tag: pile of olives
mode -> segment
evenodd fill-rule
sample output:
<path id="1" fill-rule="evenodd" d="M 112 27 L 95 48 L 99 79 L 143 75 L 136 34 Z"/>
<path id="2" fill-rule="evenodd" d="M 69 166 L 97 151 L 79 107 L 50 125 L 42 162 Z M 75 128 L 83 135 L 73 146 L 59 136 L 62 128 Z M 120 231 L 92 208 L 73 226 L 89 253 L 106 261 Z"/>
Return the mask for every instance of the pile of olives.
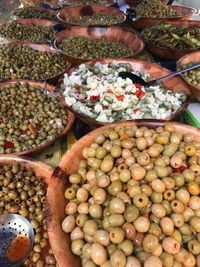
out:
<path id="1" fill-rule="evenodd" d="M 60 6 L 58 2 L 60 1 L 57 0 L 20 0 L 23 5 L 23 6 L 28 7 L 26 6 L 35 7 L 39 7 L 43 4 L 48 4 L 53 8 L 60 8 Z"/>
<path id="2" fill-rule="evenodd" d="M 38 25 L 29 26 L 17 23 L 16 21 L 11 21 L 6 24 L 0 28 L 0 36 L 5 38 L 7 39 L 21 41 L 28 41 L 38 43 L 46 43 L 54 38 L 56 31 L 52 28 L 54 27 L 36 26 Z"/>
<path id="3" fill-rule="evenodd" d="M 56 76 L 63 72 L 66 68 L 66 62 L 62 56 L 58 54 L 55 54 L 50 52 L 34 50 L 34 49 L 28 46 L 19 45 L 11 44 L 2 44 L 0 47 L 0 66 L 1 64 L 0 73 L 0 78 L 11 79 L 22 79 L 43 80 L 48 79 Z"/>
<path id="4" fill-rule="evenodd" d="M 13 13 L 14 16 L 21 18 L 38 18 L 42 19 L 57 20 L 57 18 L 55 14 L 44 9 L 35 9 L 31 7 L 23 7 L 25 8 L 20 8 L 15 10 Z"/>
<path id="5" fill-rule="evenodd" d="M 91 25 L 105 25 L 103 26 L 118 24 L 124 21 L 124 16 L 120 14 L 108 14 L 98 13 L 100 14 L 96 14 L 89 16 L 85 16 L 75 19 L 69 20 L 68 22 L 73 24 L 86 26 Z"/>
<path id="6" fill-rule="evenodd" d="M 112 41 L 105 39 L 91 39 L 87 37 L 81 36 L 73 36 L 71 37 L 65 38 L 58 46 L 64 53 L 70 56 L 78 58 L 85 60 L 95 59 L 102 58 L 121 58 L 131 56 L 135 53 L 133 51 L 122 42 L 120 41 Z"/>
<path id="7" fill-rule="evenodd" d="M 26 260 L 21 267 L 57 267 L 56 262 L 49 244 L 46 224 L 45 213 L 45 206 L 47 186 L 45 182 L 43 177 L 37 177 L 32 169 L 27 169 L 22 165 L 18 163 L 14 163 L 10 164 L 0 164 L 0 215 L 7 214 L 19 214 L 24 217 L 28 219 L 31 223 L 33 227 L 35 234 L 34 240 L 35 242 L 33 249 L 30 255 Z"/>
<path id="8" fill-rule="evenodd" d="M 142 1 L 139 5 L 138 4 L 135 10 L 138 17 L 155 18 L 168 18 L 175 17 L 177 16 L 177 12 L 168 6 L 164 5 L 161 0 L 150 0 L 152 1 L 144 0 L 146 1 Z"/>
<path id="9" fill-rule="evenodd" d="M 66 110 L 62 107 L 58 98 L 48 96 L 42 88 L 38 87 L 33 87 L 27 83 L 24 84 L 20 83 L 13 83 L 1 87 L 0 94 L 0 153 L 17 153 L 31 149 L 33 149 L 45 144 L 55 139 L 63 130 L 67 124 L 67 115 Z"/>
<path id="10" fill-rule="evenodd" d="M 94 4 L 99 5 L 106 6 L 114 3 L 114 1 L 110 0 L 60 0 L 60 3 L 63 5 L 90 5 Z"/>
<path id="11" fill-rule="evenodd" d="M 197 69 L 192 70 L 182 73 L 183 77 L 189 82 L 195 86 L 200 88 L 200 68 L 195 68 Z M 182 66 L 182 68 L 194 64 L 194 61 L 193 63 L 185 64 L 187 65 Z"/>
<path id="12" fill-rule="evenodd" d="M 200 148 L 200 142 L 194 140 L 191 134 L 182 134 L 175 131 L 173 124 L 168 123 L 162 127 L 158 127 L 154 130 L 146 127 L 124 126 L 117 124 L 113 127 L 107 128 L 97 135 L 90 147 L 85 147 L 82 152 L 83 159 L 79 163 L 78 171 L 69 177 L 71 186 L 66 189 L 65 196 L 68 201 L 65 211 L 67 216 L 62 223 L 63 232 L 70 233 L 71 243 L 71 249 L 74 254 L 80 256 L 83 267 L 93 267 L 97 266 L 106 267 L 186 267 L 200 266 L 200 158 L 199 154 Z"/>

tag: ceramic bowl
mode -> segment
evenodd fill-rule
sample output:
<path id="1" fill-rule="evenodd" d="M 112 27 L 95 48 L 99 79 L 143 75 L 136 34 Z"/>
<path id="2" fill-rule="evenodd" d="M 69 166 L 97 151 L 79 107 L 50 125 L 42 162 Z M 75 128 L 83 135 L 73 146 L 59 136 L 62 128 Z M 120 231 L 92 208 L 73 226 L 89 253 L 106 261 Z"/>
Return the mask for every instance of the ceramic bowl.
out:
<path id="1" fill-rule="evenodd" d="M 200 51 L 196 51 L 186 55 L 179 59 L 179 61 L 177 63 L 177 67 L 180 68 L 184 65 L 191 63 L 200 62 Z M 182 74 L 181 76 L 188 85 L 191 91 L 193 97 L 194 96 L 199 102 L 200 100 L 200 87 L 196 86 L 188 81 Z"/>
<path id="2" fill-rule="evenodd" d="M 56 136 L 56 137 L 54 140 L 46 142 L 46 143 L 35 148 L 34 148 L 13 154 L 19 155 L 32 154 L 40 151 L 46 148 L 52 144 L 58 139 L 60 138 L 68 132 L 71 128 L 74 122 L 75 117 L 73 113 L 66 109 L 66 113 L 68 117 L 68 122 L 67 124 L 60 134 Z M 1 82 L 0 83 L 0 91 L 2 87 L 7 85 L 10 84 L 20 83 L 22 84 L 27 83 L 31 85 L 35 90 L 44 90 L 44 83 L 40 82 L 33 81 L 29 80 L 7 80 L 9 81 Z M 56 91 L 56 88 L 52 85 L 47 84 L 47 90 L 52 93 Z"/>
<path id="3" fill-rule="evenodd" d="M 185 101 L 178 111 L 170 117 L 165 120 L 172 120 L 176 118 L 181 115 L 190 102 L 190 100 L 191 96 L 190 91 L 187 85 L 180 77 L 174 76 L 173 78 L 167 79 L 163 81 L 163 84 L 166 88 L 171 90 L 175 93 L 181 91 L 185 92 L 185 93 L 187 97 Z M 120 59 L 115 61 L 122 63 L 127 63 L 131 64 L 133 70 L 136 71 L 141 71 L 150 75 L 155 78 L 158 78 L 166 75 L 170 73 L 170 71 L 164 68 L 157 64 L 147 62 L 139 60 L 124 60 Z M 107 123 L 100 122 L 80 113 L 75 112 L 72 108 L 65 104 L 64 97 L 62 97 L 62 103 L 79 118 L 83 121 L 91 126 L 96 127 L 98 127 L 106 124 Z M 111 59 L 105 59 L 101 60 L 98 60 L 92 61 L 85 63 L 88 64 L 93 65 L 98 61 L 103 64 L 104 62 L 104 64 L 114 61 Z M 61 84 L 63 80 L 62 76 L 57 86 L 59 89 L 61 86 Z M 76 69 L 74 68 L 70 68 L 67 73 L 70 74 Z"/>
<path id="4" fill-rule="evenodd" d="M 64 196 L 64 192 L 70 185 L 68 181 L 69 176 L 77 171 L 80 159 L 82 161 L 82 150 L 86 147 L 91 145 L 94 141 L 96 136 L 101 134 L 103 130 L 114 125 L 107 125 L 91 132 L 82 138 L 74 144 L 70 150 L 65 153 L 60 162 L 53 175 L 52 183 L 48 186 L 48 217 L 47 221 L 49 238 L 53 252 L 60 267 L 81 267 L 81 264 L 79 258 L 72 254 L 70 244 L 70 236 L 62 231 L 61 224 L 63 220 L 66 216 L 65 212 L 65 208 L 67 201 Z M 184 134 L 189 133 L 194 135 L 196 140 L 200 141 L 200 129 L 199 129 L 186 125 L 175 122 L 172 122 L 175 128 L 176 132 L 180 134 Z M 153 120 L 149 121 L 143 121 L 131 122 L 129 121 L 117 124 L 127 126 L 136 125 L 140 127 L 144 127 L 155 128 L 163 125 L 165 121 L 157 121 Z"/>

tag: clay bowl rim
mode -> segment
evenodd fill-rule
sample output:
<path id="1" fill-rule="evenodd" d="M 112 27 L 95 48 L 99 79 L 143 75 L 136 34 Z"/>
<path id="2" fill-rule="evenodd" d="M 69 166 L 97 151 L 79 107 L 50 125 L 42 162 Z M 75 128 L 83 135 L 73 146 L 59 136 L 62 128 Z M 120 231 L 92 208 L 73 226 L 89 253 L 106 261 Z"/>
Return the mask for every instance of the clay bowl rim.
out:
<path id="1" fill-rule="evenodd" d="M 62 75 L 59 80 L 56 86 L 57 88 L 61 93 L 61 100 L 63 104 L 68 109 L 72 112 L 79 118 L 83 121 L 91 126 L 98 127 L 111 124 L 113 123 L 109 123 L 105 122 L 105 123 L 97 121 L 81 113 L 75 111 L 69 106 L 65 103 L 64 97 L 61 88 L 61 84 L 63 80 L 64 76 L 65 75 Z M 143 66 L 151 64 L 155 65 L 161 70 L 165 70 L 166 74 L 172 72 L 156 63 L 151 63 L 144 61 L 136 59 L 103 59 L 101 60 L 94 60 L 86 62 L 84 62 L 84 64 L 89 65 L 93 65 L 97 62 L 104 63 L 106 63 L 114 61 L 125 63 L 130 63 L 134 64 L 134 62 L 141 64 Z M 177 112 L 168 118 L 165 119 L 165 121 L 169 121 L 174 119 L 181 115 L 185 109 L 186 109 L 190 102 L 191 98 L 191 93 L 189 89 L 187 84 L 183 81 L 184 82 L 186 86 L 184 91 L 187 97 L 185 101 L 184 101 L 182 105 Z M 65 73 L 70 74 L 75 70 L 76 70 L 79 65 L 77 65 L 77 66 L 69 68 L 67 72 Z M 178 76 L 176 78 L 181 80 L 182 81 Z M 170 90 L 172 89 L 167 88 Z M 145 119 L 140 119 L 143 120 Z M 150 120 L 152 119 L 147 119 Z"/>
<path id="2" fill-rule="evenodd" d="M 64 107 L 66 111 L 66 113 L 68 117 L 68 121 L 66 127 L 63 129 L 61 133 L 56 136 L 56 138 L 52 140 L 45 143 L 46 144 L 41 145 L 36 148 L 34 148 L 19 152 L 6 154 L 0 154 L 0 156 L 3 155 L 16 155 L 20 156 L 22 155 L 33 154 L 42 150 L 46 148 L 55 143 L 55 141 L 59 139 L 65 135 L 72 127 L 75 119 L 75 115 Z M 0 91 L 2 87 L 8 84 L 10 84 L 23 83 L 21 84 L 27 83 L 34 87 L 35 90 L 38 90 L 37 86 L 41 88 L 41 91 L 44 87 L 44 83 L 37 81 L 28 80 L 24 80 L 20 79 L 22 80 L 9 80 L 0 82 Z M 50 84 L 46 84 L 48 92 L 49 91 L 56 91 L 56 87 Z M 63 106 L 62 102 L 61 105 Z"/>
<path id="3" fill-rule="evenodd" d="M 196 50 L 198 51 L 195 51 L 184 56 L 180 58 L 177 62 L 177 71 L 182 65 L 182 61 L 186 59 L 186 58 L 190 58 L 192 56 L 196 54 L 199 54 L 199 58 L 200 56 L 200 50 Z M 193 84 L 186 79 L 183 74 L 180 74 L 183 80 L 192 87 L 196 88 L 194 89 L 200 90 L 200 85 L 199 87 Z M 199 61 L 195 61 L 193 62 L 197 62 Z"/>
<path id="4" fill-rule="evenodd" d="M 42 11 L 46 11 L 50 13 L 50 14 L 54 14 L 55 16 L 56 19 L 57 17 L 56 15 L 57 11 L 56 9 L 52 9 L 52 8 L 47 9 L 43 7 L 31 7 L 31 9 L 36 10 Z M 17 10 L 27 8 L 29 7 L 30 9 L 30 6 L 25 6 L 21 8 L 17 8 L 11 12 L 11 18 L 12 16 L 13 20 L 24 19 L 29 19 L 27 18 L 20 17 L 14 14 Z M 37 18 L 40 19 L 44 19 L 42 18 Z M 33 19 L 35 18 L 34 16 Z M 49 20 L 51 19 L 46 19 Z M 54 21 L 56 20 L 51 20 Z M 31 16 L 30 18 L 32 18 Z"/>
<path id="5" fill-rule="evenodd" d="M 70 246 L 69 234 L 63 233 L 61 226 L 62 221 L 66 216 L 64 209 L 62 213 L 56 213 L 57 202 L 56 199 L 55 185 L 51 183 L 48 189 L 51 196 L 48 202 L 50 215 L 47 220 L 47 229 L 51 246 L 57 261 L 60 267 L 80 267 L 81 264 L 76 263 L 77 257 L 71 253 Z M 162 120 L 138 120 L 133 122 L 133 121 L 120 122 L 110 125 L 106 125 L 91 132 L 86 135 L 80 139 L 64 154 L 59 163 L 52 176 L 54 181 L 56 180 L 59 181 L 60 189 L 63 193 L 62 199 L 66 202 L 64 204 L 64 208 L 67 202 L 64 196 L 64 191 L 70 184 L 68 179 L 69 175 L 73 173 L 77 170 L 77 165 L 73 169 L 69 171 L 65 166 L 71 166 L 73 158 L 77 156 L 77 151 L 81 151 L 84 146 L 87 146 L 94 142 L 95 136 L 102 132 L 104 129 L 118 125 L 135 125 L 139 127 L 146 126 L 144 127 L 155 128 L 161 126 L 163 126 L 166 122 Z M 200 129 L 191 126 L 176 122 L 170 122 L 170 124 L 174 125 L 176 130 L 174 131 L 183 133 L 190 133 L 194 135 L 200 139 Z M 80 161 L 78 156 L 76 161 Z M 51 192 L 54 192 L 53 196 L 52 196 Z M 68 252 L 70 250 L 70 251 L 67 255 L 66 251 Z M 65 242 L 64 246 L 61 245 Z"/>
<path id="6" fill-rule="evenodd" d="M 0 24 L 0 29 L 8 24 L 8 23 L 13 22 L 17 24 L 25 25 L 27 27 L 38 26 L 45 27 L 43 28 L 54 26 L 60 22 L 58 21 L 46 19 L 32 18 L 18 18 L 13 20 L 12 20 L 5 23 L 1 25 Z M 25 41 L 9 38 L 7 38 L 3 36 L 3 38 L 9 42 L 24 42 L 38 44 L 47 44 L 48 46 L 48 39 L 46 43 L 37 41 L 33 42 L 31 42 L 28 40 L 23 40 Z M 33 23 L 32 25 L 28 25 L 29 21 L 31 24 L 31 22 Z M 57 31 L 54 36 L 55 37 L 57 33 Z M 45 25 L 45 24 L 49 24 L 50 25 Z"/>
<path id="7" fill-rule="evenodd" d="M 70 0 L 69 1 L 65 0 L 67 1 L 64 0 L 64 1 L 63 5 L 62 3 L 60 3 L 60 7 L 62 8 L 66 6 L 84 6 L 84 4 L 78 4 L 71 2 L 70 4 Z M 109 2 L 109 3 L 105 5 L 101 5 L 101 6 L 105 6 L 105 7 L 114 5 L 115 4 L 117 0 L 108 0 Z"/>
<path id="8" fill-rule="evenodd" d="M 41 82 L 46 80 L 47 82 L 52 80 L 55 79 L 56 79 L 62 75 L 71 67 L 71 63 L 68 61 L 66 59 L 63 55 L 63 54 L 58 51 L 58 50 L 51 46 L 47 44 L 40 44 L 31 42 L 23 41 L 25 42 L 19 41 L 4 41 L 6 42 L 2 42 L 1 45 L 12 45 L 27 46 L 37 51 L 41 51 L 41 50 L 37 48 L 38 47 L 44 47 L 46 52 L 50 52 L 50 53 L 59 55 L 60 56 L 64 59 L 65 63 L 65 69 L 61 72 L 54 76 L 48 77 L 38 80 L 31 80 L 34 81 L 41 81 Z M 38 46 L 36 47 L 34 46 Z"/>
<path id="9" fill-rule="evenodd" d="M 152 47 L 154 49 L 159 49 L 161 51 L 165 52 L 165 51 L 173 53 L 179 52 L 180 53 L 189 53 L 194 52 L 198 50 L 198 48 L 194 49 L 183 49 L 181 50 L 169 48 L 157 46 L 153 44 L 149 41 L 144 38 L 144 32 L 145 28 L 150 28 L 147 26 L 141 31 L 140 35 L 143 41 L 148 47 Z M 200 21 L 194 20 L 181 20 L 177 21 L 173 20 L 169 19 L 171 20 L 167 20 L 161 23 L 163 23 L 163 24 L 180 25 L 186 25 L 188 23 L 192 25 L 188 25 L 188 28 L 199 25 L 200 28 Z M 149 27 L 152 27 L 157 25 L 153 25 Z"/>
<path id="10" fill-rule="evenodd" d="M 139 34 L 134 30 L 127 28 L 123 28 L 119 26 L 110 26 L 106 27 L 102 26 L 71 26 L 71 27 L 65 30 L 59 32 L 55 37 L 53 41 L 53 47 L 60 53 L 66 57 L 70 57 L 73 61 L 74 60 L 81 62 L 84 62 L 91 61 L 91 59 L 84 59 L 76 57 L 71 56 L 67 54 L 62 50 L 58 47 L 58 44 L 62 42 L 62 40 L 68 37 L 68 32 L 73 30 L 74 29 L 80 29 L 78 30 L 90 28 L 93 29 L 97 28 L 100 29 L 113 29 L 121 30 L 125 32 L 129 32 L 129 34 L 134 35 L 135 35 L 138 40 L 140 43 L 140 47 L 133 55 L 125 57 L 123 58 L 127 58 L 134 57 L 141 53 L 144 49 L 145 45 Z M 58 43 L 57 39 L 63 34 L 66 33 L 65 37 Z M 71 35 L 74 36 L 82 36 L 80 35 Z M 97 38 L 93 38 L 87 37 L 91 39 L 95 39 Z M 124 42 L 125 46 L 127 43 L 126 41 L 126 43 Z M 102 39 L 102 36 L 101 38 L 98 39 Z M 100 60 L 102 60 L 101 58 Z"/>
<path id="11" fill-rule="evenodd" d="M 139 22 L 137 21 L 139 20 L 151 20 L 156 21 L 156 20 L 160 21 L 171 20 L 175 20 L 183 18 L 197 14 L 197 10 L 195 8 L 187 6 L 170 5 L 169 7 L 176 11 L 176 10 L 181 8 L 181 9 L 186 11 L 187 9 L 188 11 L 188 13 L 186 14 L 179 14 L 175 17 L 170 17 L 162 18 L 156 17 L 158 18 L 144 17 L 138 17 L 138 20 L 136 20 L 136 21 L 132 21 L 133 23 L 135 22 Z"/>
<path id="12" fill-rule="evenodd" d="M 112 14 L 117 14 L 123 16 L 123 20 L 121 20 L 121 22 L 111 24 L 107 25 L 102 25 L 105 26 L 111 26 L 118 25 L 122 23 L 126 20 L 126 14 L 117 8 L 110 6 L 104 6 L 94 4 L 90 5 L 85 5 L 88 7 L 94 8 L 96 9 L 101 8 L 105 8 L 110 9 L 110 13 L 115 10 L 117 12 Z M 61 9 L 57 12 L 57 19 L 63 23 L 70 25 L 79 26 L 81 26 L 81 24 L 70 22 L 61 18 L 63 12 L 68 9 L 76 9 L 78 10 L 82 8 L 84 6 L 78 5 L 74 6 L 66 6 Z M 99 26 L 103 26 L 100 24 L 91 24 L 89 26 L 97 27 Z M 94 14 L 98 14 L 98 11 L 93 10 L 94 12 Z"/>

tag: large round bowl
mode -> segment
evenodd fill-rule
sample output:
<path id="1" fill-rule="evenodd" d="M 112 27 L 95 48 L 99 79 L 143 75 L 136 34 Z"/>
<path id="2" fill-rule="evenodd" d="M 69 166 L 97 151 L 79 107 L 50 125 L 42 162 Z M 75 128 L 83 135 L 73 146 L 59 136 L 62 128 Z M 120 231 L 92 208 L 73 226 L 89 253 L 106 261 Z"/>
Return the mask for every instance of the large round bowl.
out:
<path id="1" fill-rule="evenodd" d="M 190 100 L 191 96 L 190 91 L 186 83 L 180 78 L 176 76 L 172 77 L 163 81 L 163 85 L 168 89 L 172 90 L 175 93 L 181 91 L 185 93 L 187 97 L 185 101 L 178 111 L 170 117 L 165 120 L 172 120 L 176 118 L 181 115 L 190 102 Z M 139 60 L 124 60 L 120 59 L 115 61 L 122 63 L 127 63 L 131 64 L 133 70 L 136 71 L 141 71 L 150 75 L 155 78 L 158 78 L 166 75 L 170 73 L 170 71 L 164 68 L 157 64 L 147 62 Z M 72 108 L 65 104 L 64 97 L 62 97 L 62 103 L 79 118 L 86 123 L 94 127 L 98 127 L 107 124 L 107 123 L 100 122 L 80 113 L 75 112 Z M 105 59 L 101 60 L 96 60 L 85 63 L 87 64 L 94 65 L 97 61 L 103 64 L 105 64 L 113 61 L 113 59 Z M 70 74 L 77 68 L 70 68 L 67 73 Z M 61 87 L 61 84 L 63 80 L 62 76 L 57 86 L 57 87 Z"/>
<path id="2" fill-rule="evenodd" d="M 183 66 L 188 64 L 191 63 L 200 62 L 200 51 L 196 51 L 196 52 L 191 53 L 184 56 L 185 57 L 180 58 L 177 64 L 178 69 L 179 68 L 182 68 Z M 200 87 L 196 86 L 188 81 L 184 76 L 185 75 L 181 75 L 181 76 L 187 84 L 188 84 L 193 96 L 199 101 L 200 101 Z"/>
<path id="3" fill-rule="evenodd" d="M 156 24 L 157 23 L 162 23 L 169 19 L 174 20 L 189 20 L 196 12 L 196 10 L 194 8 L 182 6 L 177 6 L 173 5 L 169 7 L 176 11 L 178 15 L 176 17 L 172 18 L 144 18 L 146 17 L 136 18 L 135 22 L 134 19 L 131 23 L 133 27 L 139 30 L 141 30 L 147 26 L 151 26 Z"/>
<path id="4" fill-rule="evenodd" d="M 180 50 L 167 48 L 163 47 L 159 47 L 155 45 L 148 41 L 146 41 L 142 31 L 141 36 L 142 38 L 151 53 L 161 58 L 161 59 L 170 60 L 177 60 L 185 55 L 195 50 L 193 49 L 184 49 Z M 178 25 L 184 25 L 188 27 L 192 27 L 197 26 L 200 28 L 200 21 L 188 20 L 167 20 L 169 21 L 164 21 L 165 24 Z M 198 49 L 199 48 L 195 49 L 198 50 Z"/>
<path id="5" fill-rule="evenodd" d="M 81 3 L 82 1 L 83 0 L 78 0 L 79 1 L 77 5 L 77 0 L 61 0 L 59 2 L 60 6 L 71 6 L 82 5 L 86 5 Z M 100 4 L 103 6 L 111 6 L 115 4 L 116 0 L 108 0 L 107 3 L 108 4 Z"/>
<path id="6" fill-rule="evenodd" d="M 85 13 L 83 12 L 89 12 L 89 14 L 95 15 L 97 14 L 120 15 L 122 18 L 120 22 L 118 23 L 114 23 L 111 25 L 115 25 L 123 22 L 126 20 L 126 16 L 123 12 L 116 8 L 109 6 L 108 7 L 96 5 L 80 6 L 69 6 L 64 8 L 59 11 L 57 15 L 58 19 L 64 23 L 75 25 L 80 25 L 72 22 L 68 22 L 71 20 L 78 19 L 83 16 L 85 16 Z M 102 25 L 97 25 L 100 26 Z"/>
<path id="7" fill-rule="evenodd" d="M 17 24 L 19 24 L 29 27 L 35 26 L 48 27 L 52 27 L 57 26 L 55 25 L 59 23 L 56 21 L 49 20 L 45 19 L 31 18 L 27 18 L 23 19 L 17 19 L 13 21 Z M 16 40 L 14 37 L 10 39 L 8 39 L 4 37 L 2 37 L 10 41 L 19 41 L 21 40 Z M 1 26 L 0 28 L 6 27 L 4 26 L 7 24 L 9 23 L 6 23 L 2 25 Z M 46 43 L 52 42 L 50 41 L 52 40 L 47 40 L 47 41 Z M 33 42 L 36 43 L 42 43 L 40 42 Z M 30 40 L 25 40 L 28 41 Z"/>
<path id="8" fill-rule="evenodd" d="M 40 151 L 46 148 L 52 144 L 58 139 L 60 138 L 68 132 L 71 128 L 74 122 L 75 117 L 73 113 L 66 109 L 66 113 L 68 117 L 68 123 L 59 135 L 57 135 L 55 139 L 51 141 L 49 141 L 45 144 L 41 145 L 36 148 L 34 148 L 13 154 L 19 155 L 22 155 L 35 153 Z M 20 83 L 23 84 L 27 83 L 34 88 L 36 89 L 34 90 L 40 90 L 38 89 L 44 90 L 44 83 L 35 81 L 27 80 L 7 80 L 9 81 L 1 82 L 0 83 L 0 91 L 2 87 L 7 85 L 10 84 Z M 56 88 L 52 85 L 46 84 L 46 87 L 49 92 L 52 93 L 56 91 Z"/>
<path id="9" fill-rule="evenodd" d="M 114 125 L 107 125 L 89 133 L 74 144 L 70 150 L 65 153 L 60 162 L 53 175 L 52 183 L 49 185 L 47 197 L 48 197 L 48 230 L 51 246 L 57 261 L 60 267 L 82 267 L 78 257 L 74 256 L 71 251 L 70 243 L 70 238 L 67 234 L 62 231 L 61 224 L 66 215 L 65 212 L 65 208 L 67 201 L 64 196 L 64 191 L 69 185 L 68 177 L 77 171 L 79 162 L 82 158 L 82 152 L 83 148 L 91 145 L 94 141 L 96 136 L 102 133 L 104 129 Z M 183 134 L 189 133 L 194 135 L 196 140 L 200 141 L 200 129 L 174 122 L 172 122 L 175 128 L 176 132 Z M 145 126 L 145 127 L 154 128 L 164 125 L 164 121 L 157 121 L 153 120 L 149 121 L 142 120 L 135 122 L 126 121 L 128 122 L 119 123 L 117 124 L 124 125 L 136 125 L 140 127 Z"/>
<path id="10" fill-rule="evenodd" d="M 133 51 L 134 55 L 128 58 L 133 58 L 141 52 L 144 48 L 144 44 L 137 33 L 132 31 L 115 26 L 107 27 L 86 27 L 82 26 L 84 27 L 70 27 L 67 29 L 57 34 L 54 41 L 54 47 L 61 53 L 73 64 L 79 64 L 88 60 L 86 60 L 79 58 L 70 56 L 58 48 L 58 45 L 66 38 L 72 36 L 83 36 L 92 39 L 104 39 L 112 41 L 120 41 L 124 43 L 126 45 Z"/>
<path id="11" fill-rule="evenodd" d="M 57 51 L 57 50 L 50 46 L 45 44 L 37 44 L 30 42 L 25 42 L 9 41 L 5 41 L 4 43 L 9 45 L 16 45 L 27 46 L 33 49 L 34 50 L 45 52 L 49 52 L 53 54 L 56 54 L 63 57 L 64 58 L 66 62 L 66 66 L 64 70 L 56 75 L 52 77 L 53 76 L 44 78 L 46 79 L 41 79 L 41 81 L 47 80 L 46 81 L 49 83 L 55 84 L 57 82 L 61 75 L 62 75 L 69 69 L 71 65 L 62 55 L 62 54 Z M 34 65 L 34 62 L 33 63 Z"/>

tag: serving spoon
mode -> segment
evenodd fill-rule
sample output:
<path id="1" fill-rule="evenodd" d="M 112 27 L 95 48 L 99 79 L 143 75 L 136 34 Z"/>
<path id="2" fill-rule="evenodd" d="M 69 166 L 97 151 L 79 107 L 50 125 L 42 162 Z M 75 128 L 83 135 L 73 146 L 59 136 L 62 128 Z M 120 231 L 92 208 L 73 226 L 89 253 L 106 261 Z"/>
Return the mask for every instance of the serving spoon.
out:
<path id="1" fill-rule="evenodd" d="M 196 62 L 198 63 L 193 64 L 182 69 L 177 71 L 175 71 L 169 74 L 159 78 L 151 80 L 152 81 L 147 82 L 139 76 L 130 72 L 119 72 L 118 77 L 120 77 L 124 79 L 128 78 L 132 80 L 133 84 L 139 84 L 145 87 L 148 87 L 156 85 L 161 81 L 172 77 L 187 71 L 200 67 L 200 62 Z"/>

